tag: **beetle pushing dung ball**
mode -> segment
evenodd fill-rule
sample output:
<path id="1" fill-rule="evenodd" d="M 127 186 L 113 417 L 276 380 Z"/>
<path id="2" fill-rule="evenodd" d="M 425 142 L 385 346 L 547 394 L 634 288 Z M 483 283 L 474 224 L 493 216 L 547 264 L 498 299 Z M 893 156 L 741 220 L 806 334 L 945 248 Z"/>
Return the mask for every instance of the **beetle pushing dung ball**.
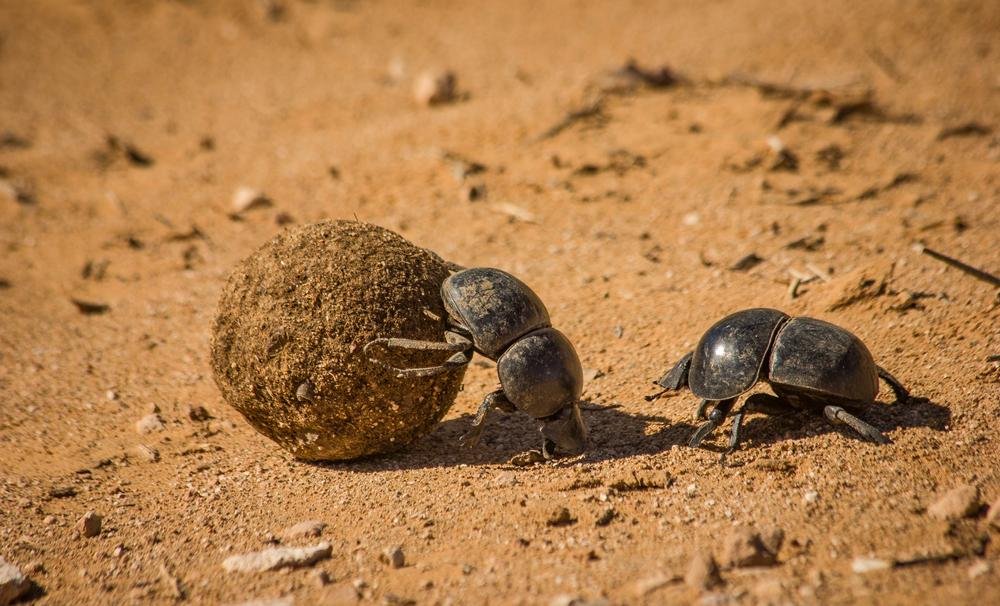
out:
<path id="1" fill-rule="evenodd" d="M 444 334 L 445 342 L 392 338 L 375 339 L 365 347 L 373 355 L 376 348 L 424 350 L 450 352 L 451 356 L 439 366 L 416 368 L 389 367 L 400 377 L 431 377 L 468 365 L 475 351 L 496 362 L 501 388 L 487 395 L 480 406 L 470 432 L 463 437 L 463 443 L 473 445 L 477 442 L 488 414 L 494 408 L 507 412 L 522 411 L 539 421 L 544 438 L 541 452 L 546 459 L 558 454 L 580 454 L 587 446 L 587 430 L 579 412 L 579 401 L 583 385 L 582 367 L 574 348 L 565 335 L 551 327 L 548 311 L 538 297 L 527 285 L 506 272 L 491 268 L 473 268 L 460 271 L 446 279 L 441 287 L 441 296 L 448 313 L 448 329 Z M 385 364 L 379 357 L 371 357 L 373 362 Z"/>
<path id="2" fill-rule="evenodd" d="M 342 460 L 397 450 L 429 432 L 449 409 L 462 383 L 464 366 L 428 377 L 401 376 L 369 363 L 362 349 L 367 343 L 387 333 L 410 335 L 417 339 L 437 338 L 446 328 L 439 288 L 449 275 L 449 265 L 433 253 L 413 245 L 389 230 L 359 222 L 333 221 L 300 227 L 281 233 L 235 267 L 222 294 L 213 334 L 212 361 L 216 381 L 226 401 L 244 415 L 253 427 L 303 460 Z"/>
<path id="3" fill-rule="evenodd" d="M 853 334 L 833 324 L 806 317 L 791 317 L 779 310 L 758 308 L 740 311 L 724 318 L 709 328 L 692 352 L 687 354 L 657 382 L 664 390 L 647 399 L 655 399 L 665 392 L 688 388 L 702 400 L 695 413 L 695 419 L 703 422 L 690 439 L 691 447 L 698 446 L 731 412 L 739 398 L 761 380 L 769 383 L 777 396 L 761 393 L 752 395 L 735 414 L 729 446 L 723 457 L 737 448 L 744 415 L 750 412 L 781 414 L 800 409 L 819 412 L 834 424 L 846 424 L 867 439 L 877 443 L 887 443 L 888 439 L 874 427 L 855 416 L 874 402 L 879 390 L 879 377 L 890 385 L 898 401 L 906 401 L 909 393 L 893 376 L 876 364 L 866 346 Z"/>

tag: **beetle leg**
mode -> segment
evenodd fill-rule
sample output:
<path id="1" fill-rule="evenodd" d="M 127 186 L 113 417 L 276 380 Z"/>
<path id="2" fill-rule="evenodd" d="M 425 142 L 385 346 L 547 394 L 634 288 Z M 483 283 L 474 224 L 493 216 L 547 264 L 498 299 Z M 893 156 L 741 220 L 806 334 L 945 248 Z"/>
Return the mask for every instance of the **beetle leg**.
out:
<path id="1" fill-rule="evenodd" d="M 878 375 L 880 378 L 888 384 L 894 393 L 897 402 L 907 402 L 910 396 L 908 390 L 894 377 L 887 371 L 881 367 L 876 366 Z"/>
<path id="2" fill-rule="evenodd" d="M 838 424 L 842 423 L 847 425 L 864 437 L 873 442 L 881 444 L 886 444 L 891 441 L 874 427 L 851 414 L 844 409 L 838 406 L 828 405 L 823 410 L 825 416 L 831 423 Z"/>
<path id="3" fill-rule="evenodd" d="M 507 398 L 502 389 L 490 393 L 486 396 L 478 409 L 470 430 L 459 439 L 460 445 L 468 447 L 475 446 L 478 442 L 485 424 L 488 413 L 494 408 L 507 412 L 512 412 L 516 410 L 514 406 Z"/>
<path id="4" fill-rule="evenodd" d="M 372 340 L 364 346 L 363 352 L 369 356 L 369 361 L 394 371 L 398 377 L 423 377 L 434 376 L 468 364 L 471 357 L 472 343 L 466 339 L 450 331 L 446 333 L 447 342 L 427 341 L 399 338 L 381 338 Z M 437 366 L 417 368 L 399 368 L 373 356 L 369 351 L 375 346 L 382 346 L 385 350 L 402 349 L 418 351 L 430 351 L 453 352 L 455 353 L 442 364 Z"/>
<path id="5" fill-rule="evenodd" d="M 726 457 L 737 449 L 739 442 L 739 436 L 744 418 L 746 414 L 756 412 L 774 416 L 787 414 L 796 411 L 795 407 L 779 397 L 764 393 L 758 393 L 749 397 L 733 416 L 733 426 L 729 445 L 720 458 L 720 464 L 725 464 Z"/>
<path id="6" fill-rule="evenodd" d="M 732 409 L 738 398 L 732 398 L 715 402 L 715 406 L 711 412 L 707 414 L 707 421 L 694 432 L 689 441 L 689 446 L 696 447 L 713 431 L 717 428 L 726 417 Z M 709 404 L 714 403 L 705 399 L 699 407 L 703 413 L 703 408 Z"/>
<path id="7" fill-rule="evenodd" d="M 694 420 L 697 421 L 707 419 L 706 409 L 713 401 L 703 399 L 700 403 L 696 409 L 694 416 Z"/>

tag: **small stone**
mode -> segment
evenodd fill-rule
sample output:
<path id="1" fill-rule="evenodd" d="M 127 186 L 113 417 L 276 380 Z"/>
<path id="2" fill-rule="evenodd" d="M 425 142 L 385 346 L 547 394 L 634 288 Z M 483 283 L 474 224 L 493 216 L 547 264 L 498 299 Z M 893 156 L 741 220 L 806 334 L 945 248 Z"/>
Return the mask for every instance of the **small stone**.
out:
<path id="1" fill-rule="evenodd" d="M 192 421 L 198 422 L 210 420 L 212 417 L 205 407 L 198 405 L 189 405 L 187 408 L 187 412 L 188 418 Z"/>
<path id="2" fill-rule="evenodd" d="M 457 99 L 457 80 L 454 72 L 446 71 L 429 71 L 422 74 L 416 79 L 414 90 L 414 99 L 420 106 L 431 106 L 449 103 Z"/>
<path id="3" fill-rule="evenodd" d="M 296 390 L 296 399 L 301 402 L 312 402 L 314 393 L 312 384 L 308 381 L 305 381 L 299 384 Z"/>
<path id="4" fill-rule="evenodd" d="M 71 486 L 56 486 L 51 488 L 49 492 L 49 496 L 53 498 L 69 498 L 74 496 L 77 494 L 75 488 Z"/>
<path id="5" fill-rule="evenodd" d="M 316 569 L 311 575 L 315 582 L 318 587 L 323 587 L 332 583 L 333 582 L 333 578 L 328 571 L 321 569 Z"/>
<path id="6" fill-rule="evenodd" d="M 776 553 L 769 550 L 758 532 L 751 528 L 745 527 L 734 528 L 724 541 L 722 563 L 726 568 L 741 567 L 768 566 L 776 564 Z"/>
<path id="7" fill-rule="evenodd" d="M 79 534 L 84 537 L 89 538 L 97 536 L 100 534 L 102 526 L 102 516 L 92 511 L 85 513 L 77 523 L 76 528 Z"/>
<path id="8" fill-rule="evenodd" d="M 996 499 L 990 506 L 986 519 L 987 524 L 995 528 L 1000 529 L 1000 499 Z"/>
<path id="9" fill-rule="evenodd" d="M 363 578 L 357 578 L 352 581 L 352 586 L 354 589 L 356 595 L 359 599 L 363 599 L 368 592 L 369 585 Z"/>
<path id="10" fill-rule="evenodd" d="M 609 525 L 618 515 L 616 510 L 612 507 L 608 507 L 601 513 L 595 521 L 595 525 L 601 527 Z"/>
<path id="11" fill-rule="evenodd" d="M 711 553 L 706 551 L 698 551 L 693 556 L 686 574 L 684 578 L 685 583 L 691 588 L 703 591 L 709 590 L 722 584 L 723 581 L 720 575 L 718 565 Z"/>
<path id="12" fill-rule="evenodd" d="M 150 413 L 136 422 L 135 427 L 137 432 L 143 435 L 161 431 L 165 428 L 161 418 L 157 413 Z"/>
<path id="13" fill-rule="evenodd" d="M 696 484 L 692 483 L 687 486 L 685 490 L 686 497 L 692 498 L 696 496 L 698 491 L 698 488 Z"/>
<path id="14" fill-rule="evenodd" d="M 383 563 L 387 564 L 396 569 L 401 568 L 405 566 L 405 555 L 401 546 L 392 546 L 385 549 L 379 558 Z"/>
<path id="15" fill-rule="evenodd" d="M 961 485 L 950 490 L 940 497 L 927 508 L 927 514 L 933 518 L 943 520 L 953 520 L 974 515 L 979 509 L 980 505 L 978 488 L 970 485 Z"/>
<path id="16" fill-rule="evenodd" d="M 469 183 L 463 185 L 461 189 L 461 200 L 469 202 L 473 202 L 484 199 L 486 195 L 486 186 L 481 183 Z"/>
<path id="17" fill-rule="evenodd" d="M 307 520 L 286 528 L 280 532 L 280 536 L 285 539 L 291 539 L 303 537 L 319 537 L 323 532 L 327 525 L 325 522 L 314 520 Z"/>
<path id="18" fill-rule="evenodd" d="M 525 467 L 534 465 L 545 462 L 544 456 L 540 450 L 531 450 L 515 454 L 508 460 L 508 464 L 518 467 Z"/>
<path id="19" fill-rule="evenodd" d="M 148 462 L 156 462 L 160 460 L 160 454 L 158 450 L 145 444 L 140 444 L 133 447 L 132 452 L 141 460 Z"/>
<path id="20" fill-rule="evenodd" d="M 969 579 L 975 579 L 990 572 L 991 568 L 990 563 L 984 559 L 979 559 L 970 566 L 967 573 Z"/>
<path id="21" fill-rule="evenodd" d="M 48 515 L 43 519 L 43 523 L 47 525 L 53 525 L 57 523 L 58 519 L 53 515 Z"/>
<path id="22" fill-rule="evenodd" d="M 889 561 L 883 559 L 866 557 L 857 557 L 852 560 L 851 567 L 852 571 L 857 574 L 865 574 L 871 572 L 889 569 L 893 564 Z"/>
<path id="23" fill-rule="evenodd" d="M 814 490 L 810 490 L 805 493 L 803 497 L 803 502 L 806 504 L 813 504 L 817 502 L 819 498 L 819 493 Z"/>
<path id="24" fill-rule="evenodd" d="M 29 588 L 30 582 L 20 570 L 16 567 L 0 557 L 0 605 L 6 605 L 11 603 L 23 595 Z"/>
<path id="25" fill-rule="evenodd" d="M 308 566 L 330 557 L 332 550 L 330 543 L 325 542 L 314 546 L 297 548 L 271 548 L 256 552 L 233 556 L 226 559 L 222 564 L 224 569 L 229 572 L 258 572 L 269 571 L 284 568 L 294 568 Z"/>
<path id="26" fill-rule="evenodd" d="M 248 211 L 261 208 L 266 208 L 272 206 L 272 201 L 262 192 L 253 188 L 245 186 L 240 186 L 234 193 L 232 199 L 232 210 L 237 216 Z"/>
<path id="27" fill-rule="evenodd" d="M 552 527 L 559 527 L 571 525 L 577 521 L 566 507 L 559 507 L 552 512 L 552 513 L 546 521 L 546 525 Z"/>

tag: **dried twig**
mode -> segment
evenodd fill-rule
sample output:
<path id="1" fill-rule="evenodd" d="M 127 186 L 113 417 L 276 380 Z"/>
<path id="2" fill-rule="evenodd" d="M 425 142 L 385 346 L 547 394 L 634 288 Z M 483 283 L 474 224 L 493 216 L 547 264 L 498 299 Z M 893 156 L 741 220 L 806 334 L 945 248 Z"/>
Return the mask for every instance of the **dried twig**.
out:
<path id="1" fill-rule="evenodd" d="M 600 97 L 595 100 L 577 109 L 570 111 L 559 121 L 535 138 L 536 142 L 554 137 L 578 122 L 603 115 L 604 109 L 604 98 Z"/>
<path id="2" fill-rule="evenodd" d="M 925 254 L 945 263 L 996 287 L 1000 287 L 1000 278 L 992 274 L 969 265 L 957 259 L 936 251 L 918 243 L 913 246 L 916 252 Z"/>

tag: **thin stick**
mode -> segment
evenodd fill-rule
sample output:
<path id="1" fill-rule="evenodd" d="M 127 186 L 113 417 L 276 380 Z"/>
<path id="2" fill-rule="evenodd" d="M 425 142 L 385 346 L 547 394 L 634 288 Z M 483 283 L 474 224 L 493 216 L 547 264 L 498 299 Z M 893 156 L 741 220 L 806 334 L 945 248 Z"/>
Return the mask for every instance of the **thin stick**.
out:
<path id="1" fill-rule="evenodd" d="M 914 250 L 932 257 L 990 284 L 996 287 L 1000 287 L 1000 278 L 987 272 L 969 265 L 959 260 L 929 248 L 921 244 L 915 244 Z"/>

